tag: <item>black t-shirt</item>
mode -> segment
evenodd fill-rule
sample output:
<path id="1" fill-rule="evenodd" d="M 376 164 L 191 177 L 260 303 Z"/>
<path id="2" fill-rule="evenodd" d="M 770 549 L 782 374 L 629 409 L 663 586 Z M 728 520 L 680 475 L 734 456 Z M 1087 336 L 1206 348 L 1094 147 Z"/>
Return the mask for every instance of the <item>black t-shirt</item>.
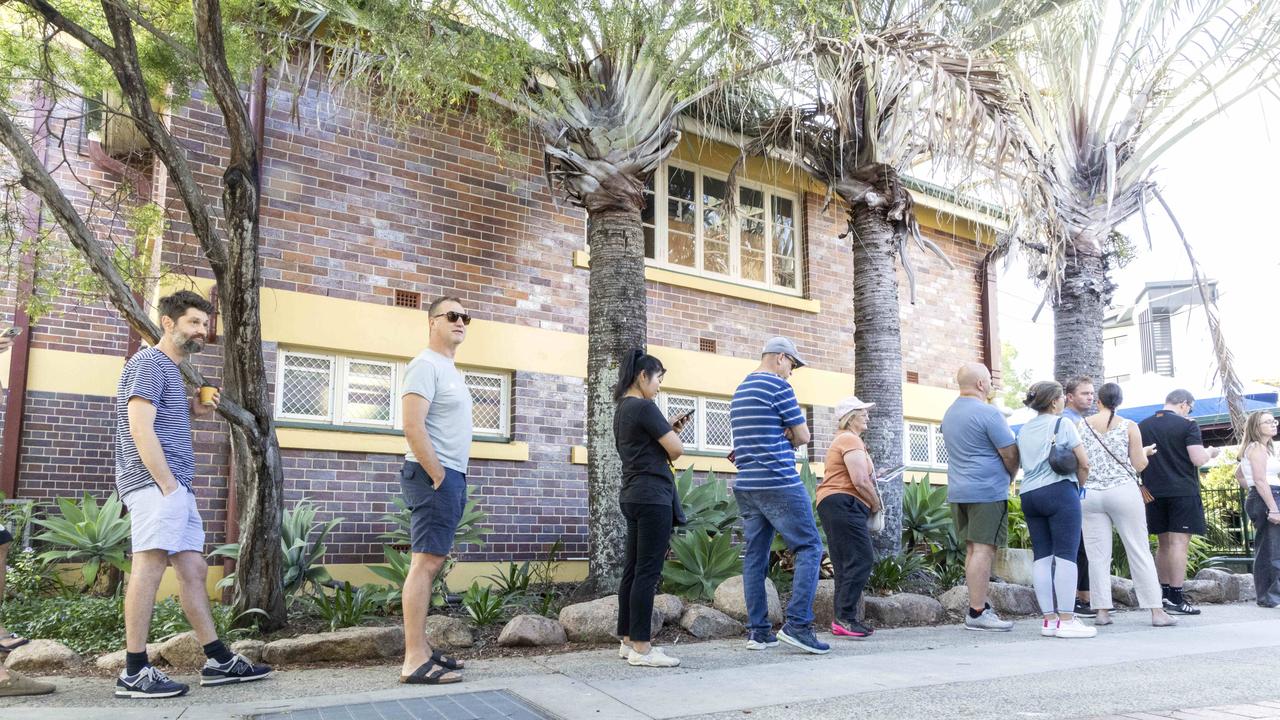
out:
<path id="1" fill-rule="evenodd" d="M 1186 447 L 1203 444 L 1201 431 L 1197 422 L 1163 409 L 1138 424 L 1144 446 L 1156 443 L 1158 452 L 1149 458 L 1149 464 L 1142 474 L 1143 482 L 1155 497 L 1175 497 L 1200 495 L 1199 470 L 1190 459 Z"/>
<path id="2" fill-rule="evenodd" d="M 673 501 L 674 481 L 667 454 L 658 440 L 673 429 L 654 402 L 636 397 L 624 397 L 616 409 L 614 419 L 615 443 L 622 462 L 623 474 L 620 501 L 626 503 L 670 505 Z"/>

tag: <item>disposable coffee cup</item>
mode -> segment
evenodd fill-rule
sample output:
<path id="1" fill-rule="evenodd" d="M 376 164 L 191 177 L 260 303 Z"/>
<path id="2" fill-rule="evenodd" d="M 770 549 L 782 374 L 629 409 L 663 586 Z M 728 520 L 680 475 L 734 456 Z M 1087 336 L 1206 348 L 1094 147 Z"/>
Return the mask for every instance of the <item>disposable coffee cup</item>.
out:
<path id="1" fill-rule="evenodd" d="M 214 405 L 214 395 L 218 388 L 210 385 L 204 385 L 199 388 L 199 402 L 203 405 Z"/>

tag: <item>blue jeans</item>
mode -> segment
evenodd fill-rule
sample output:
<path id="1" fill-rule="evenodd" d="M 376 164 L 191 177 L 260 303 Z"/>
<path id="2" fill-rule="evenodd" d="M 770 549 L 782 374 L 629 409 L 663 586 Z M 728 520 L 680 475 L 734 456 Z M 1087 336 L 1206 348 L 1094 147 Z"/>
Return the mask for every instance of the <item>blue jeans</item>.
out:
<path id="1" fill-rule="evenodd" d="M 734 491 L 743 523 L 746 544 L 744 560 L 744 593 L 750 630 L 770 630 L 765 584 L 770 558 L 770 550 L 775 532 L 780 534 L 787 547 L 796 555 L 791 599 L 786 609 L 787 624 L 796 629 L 808 629 L 813 621 L 813 606 L 819 574 L 823 546 L 814 520 L 812 506 L 804 486 L 798 486 L 773 490 Z"/>

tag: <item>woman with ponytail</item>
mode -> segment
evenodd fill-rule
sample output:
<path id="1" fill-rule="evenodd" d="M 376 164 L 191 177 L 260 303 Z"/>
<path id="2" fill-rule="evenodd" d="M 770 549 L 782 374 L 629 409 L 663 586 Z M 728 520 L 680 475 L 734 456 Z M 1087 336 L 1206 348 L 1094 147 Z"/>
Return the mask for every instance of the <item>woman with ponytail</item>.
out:
<path id="1" fill-rule="evenodd" d="M 619 590 L 617 633 L 621 640 L 619 654 L 633 666 L 676 667 L 680 661 L 651 645 L 651 623 L 654 596 L 659 583 L 673 525 L 674 477 L 670 463 L 684 452 L 678 433 L 689 420 L 688 414 L 671 424 L 654 402 L 665 373 L 661 361 L 638 348 L 625 354 L 619 369 L 619 380 L 613 393 L 617 404 L 614 419 L 615 443 L 622 463 L 621 508 L 627 523 L 625 566 Z"/>
<path id="2" fill-rule="evenodd" d="M 1099 388 L 1097 396 L 1101 411 L 1081 421 L 1079 426 L 1090 467 L 1085 487 L 1087 492 L 1082 504 L 1086 553 L 1090 559 L 1089 580 L 1091 606 L 1098 612 L 1095 625 L 1112 625 L 1110 613 L 1113 608 L 1111 588 L 1112 530 L 1118 533 L 1126 551 L 1132 578 L 1140 607 L 1151 611 L 1152 625 L 1158 627 L 1175 626 L 1176 620 L 1164 611 L 1161 590 L 1149 543 L 1144 498 L 1138 474 L 1148 466 L 1148 458 L 1158 451 L 1154 444 L 1144 447 L 1138 425 L 1115 414 L 1123 399 L 1122 389 L 1115 383 L 1106 383 Z"/>

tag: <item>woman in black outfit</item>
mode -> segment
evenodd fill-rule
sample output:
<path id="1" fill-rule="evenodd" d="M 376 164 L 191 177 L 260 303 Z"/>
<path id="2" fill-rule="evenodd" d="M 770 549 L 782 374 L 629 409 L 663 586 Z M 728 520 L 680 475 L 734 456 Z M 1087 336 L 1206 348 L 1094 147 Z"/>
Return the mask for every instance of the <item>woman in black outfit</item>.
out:
<path id="1" fill-rule="evenodd" d="M 659 583 L 673 525 L 674 477 L 669 463 L 684 452 L 678 433 L 688 420 L 688 416 L 679 419 L 673 428 L 654 402 L 665 372 L 662 362 L 638 348 L 623 358 L 615 391 L 616 406 L 614 421 L 615 443 L 622 462 L 623 474 L 620 496 L 621 508 L 627 522 L 626 559 L 618 596 L 619 608 L 617 632 L 621 639 L 619 654 L 633 666 L 676 667 L 680 661 L 651 645 L 651 620 L 654 596 Z"/>

